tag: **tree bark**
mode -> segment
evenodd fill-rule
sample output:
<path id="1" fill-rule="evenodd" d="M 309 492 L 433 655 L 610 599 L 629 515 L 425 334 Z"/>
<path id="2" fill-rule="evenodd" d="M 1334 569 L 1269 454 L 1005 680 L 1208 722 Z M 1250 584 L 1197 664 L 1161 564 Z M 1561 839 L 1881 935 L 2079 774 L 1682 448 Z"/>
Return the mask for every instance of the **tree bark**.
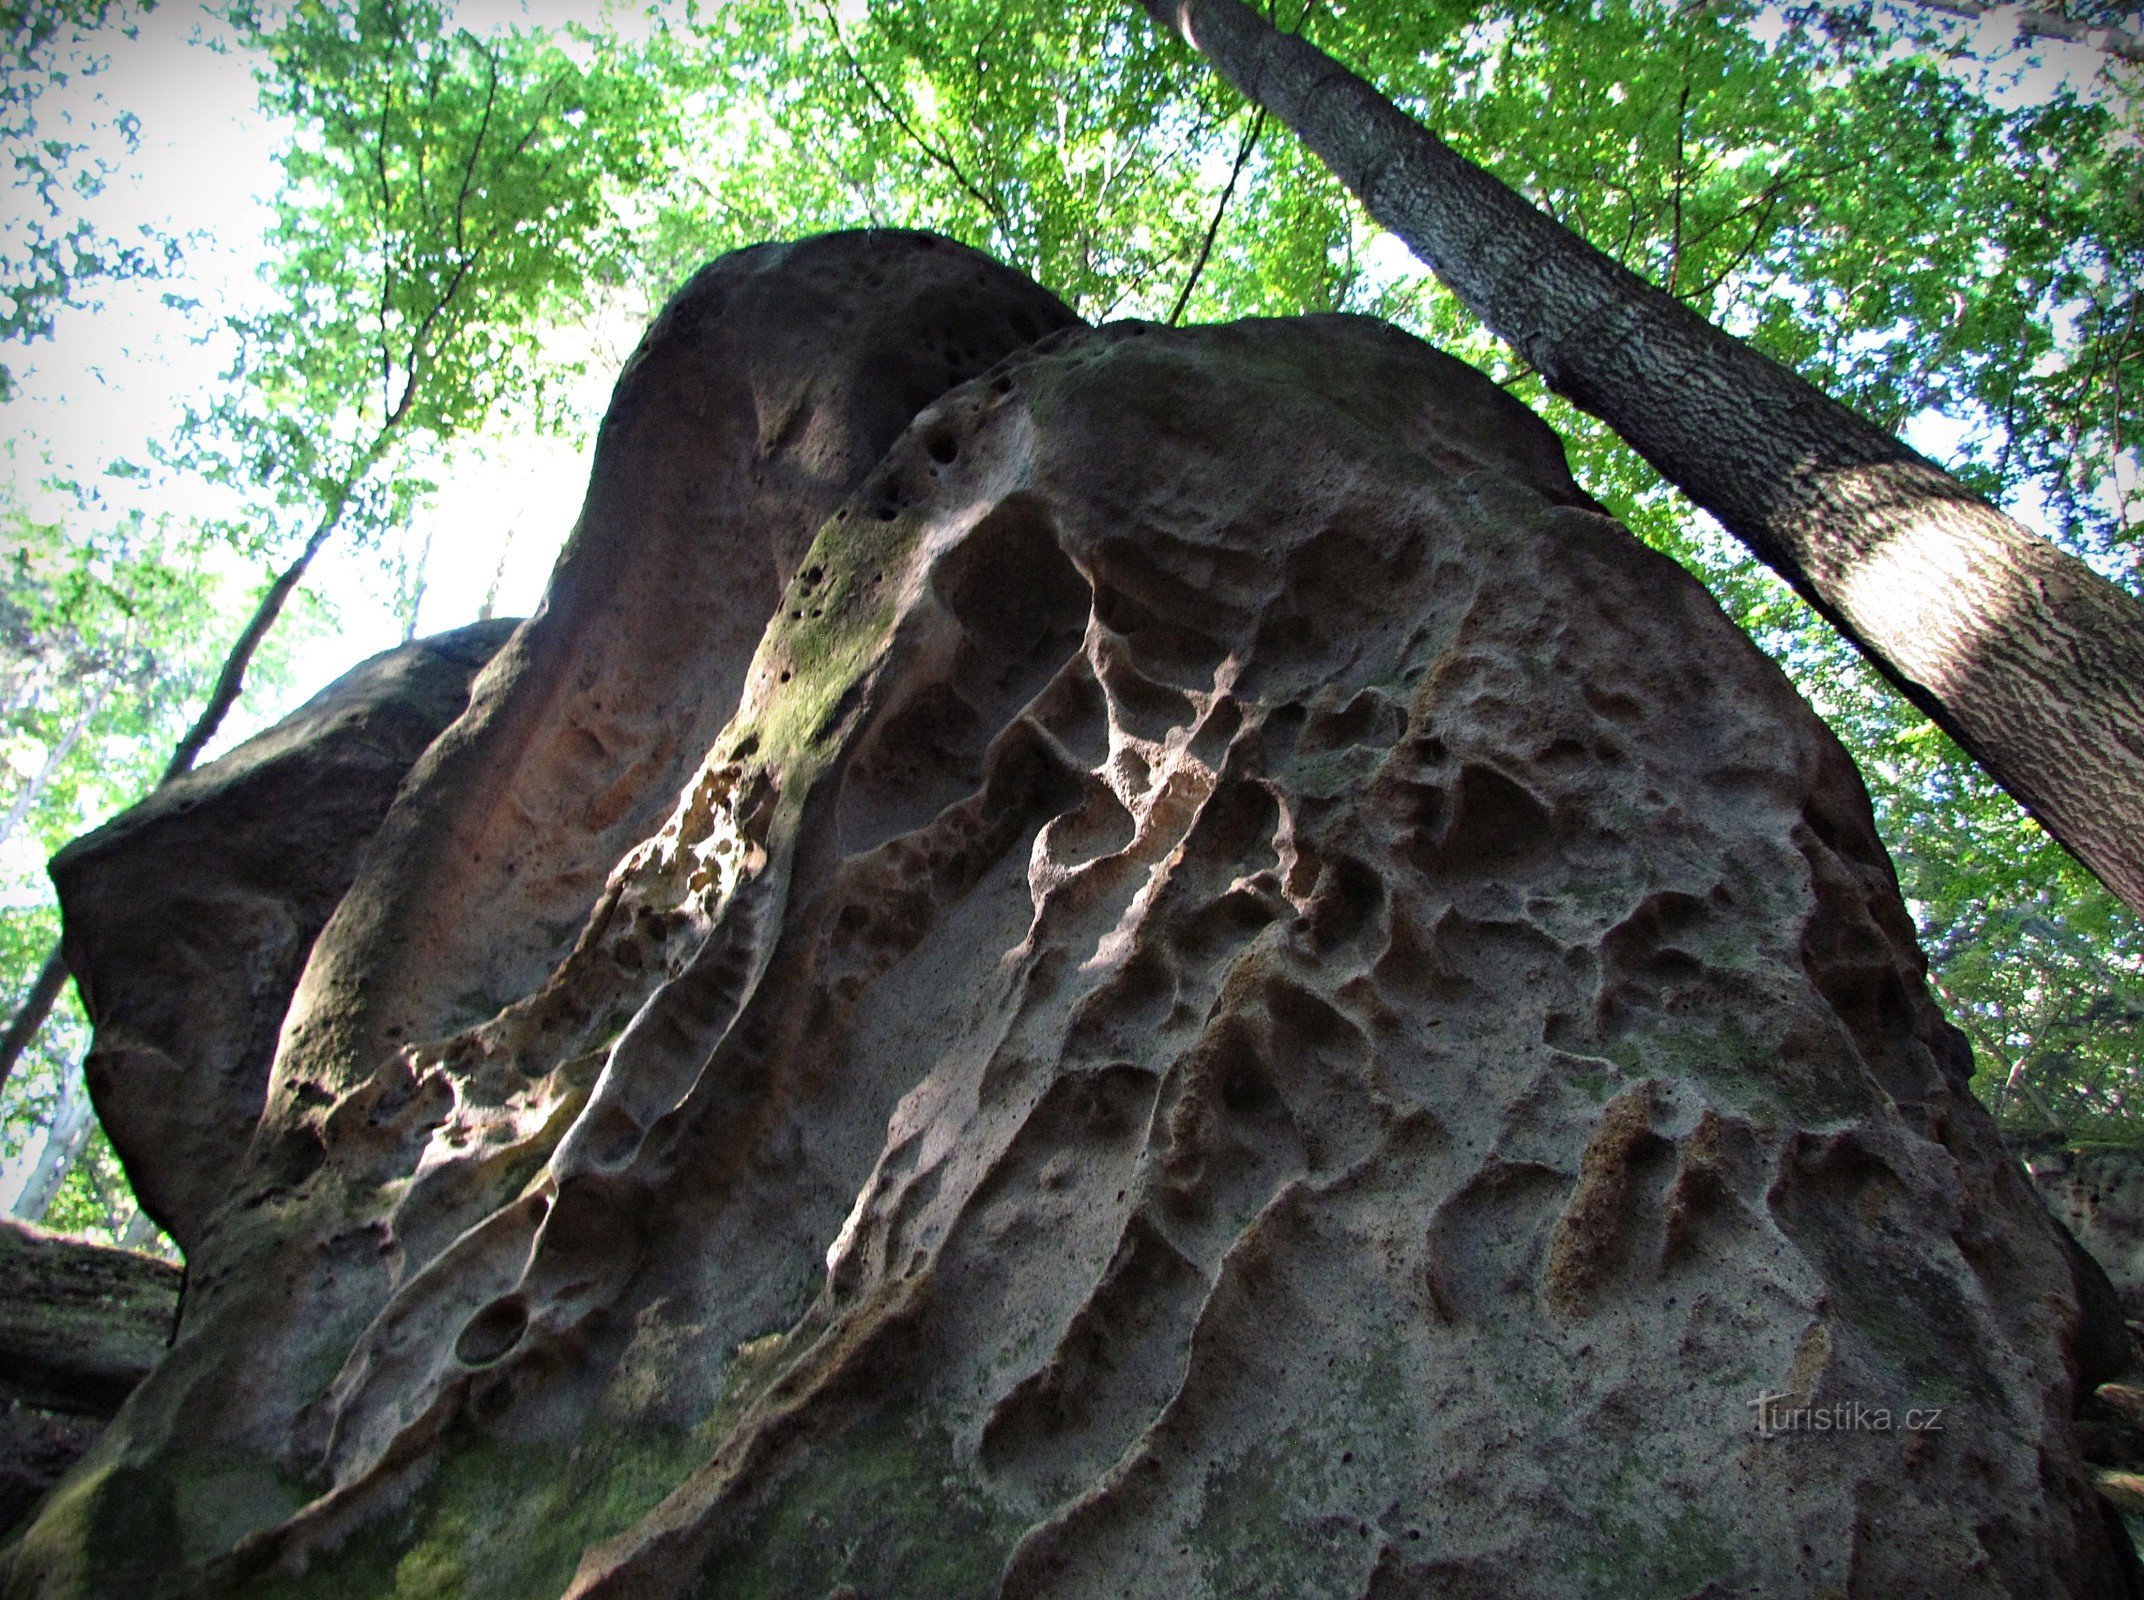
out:
<path id="1" fill-rule="evenodd" d="M 28 1222 L 43 1222 L 61 1186 L 86 1146 L 92 1115 L 90 1097 L 78 1066 L 65 1072 L 61 1078 L 60 1095 L 33 1170 L 11 1208 L 12 1216 Z"/>
<path id="2" fill-rule="evenodd" d="M 1987 3 L 1983 0 L 1919 0 L 1925 8 L 1974 21 L 1991 14 L 2007 14 L 2021 40 L 2049 38 L 2082 45 L 2128 62 L 2144 64 L 2144 37 L 2119 26 L 2078 21 L 2054 12 L 2020 6 Z"/>
<path id="3" fill-rule="evenodd" d="M 2144 913 L 2144 603 L 1994 508 L 1906 445 L 1602 254 L 1411 119 L 1369 84 L 1302 39 L 1282 34 L 1238 0 L 1141 0 L 1157 22 L 1178 32 L 1244 94 L 1288 124 L 1360 199 L 1372 217 L 1399 236 L 1473 312 L 1540 370 L 1553 390 L 1603 420 L 1786 580 L 2128 905 Z"/>
<path id="4" fill-rule="evenodd" d="M 302 550 L 269 587 L 223 663 L 211 695 L 200 716 L 176 746 L 160 781 L 168 782 L 190 770 L 239 697 L 250 662 L 312 562 L 340 522 L 344 501 L 339 500 L 325 515 Z"/>
<path id="5" fill-rule="evenodd" d="M 69 975 L 60 946 L 57 941 L 45 959 L 0 1043 L 0 1088 L 4 1088 L 13 1070 L 49 1015 Z"/>

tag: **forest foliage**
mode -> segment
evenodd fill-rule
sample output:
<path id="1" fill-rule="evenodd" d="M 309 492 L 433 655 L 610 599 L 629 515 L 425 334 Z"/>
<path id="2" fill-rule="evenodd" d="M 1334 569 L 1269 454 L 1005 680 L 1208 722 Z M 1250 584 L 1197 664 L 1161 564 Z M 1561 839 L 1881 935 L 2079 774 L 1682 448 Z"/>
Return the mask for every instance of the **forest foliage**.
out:
<path id="1" fill-rule="evenodd" d="M 1478 365 L 1564 431 L 1579 478 L 1648 541 L 1691 567 L 1829 719 L 1861 763 L 1948 1010 L 1974 1041 L 1983 1095 L 2017 1128 L 2129 1141 L 2144 1133 L 2144 928 L 1795 599 L 1594 421 L 1562 404 L 1363 216 L 1315 160 L 1121 0 L 746 0 L 513 26 L 432 0 L 312 0 L 221 13 L 287 140 L 263 284 L 240 308 L 204 307 L 236 354 L 176 437 L 133 444 L 138 470 L 217 483 L 232 512 L 186 523 L 95 514 L 41 526 L 7 504 L 0 591 L 0 811 L 25 837 L 0 914 L 0 985 L 23 988 L 54 926 L 34 858 L 142 792 L 260 590 L 321 532 L 408 563 L 390 538 L 473 441 L 517 429 L 591 427 L 564 402 L 577 325 L 653 306 L 703 259 L 742 243 L 858 224 L 930 227 L 967 240 L 1039 279 L 1086 317 L 1188 321 L 1341 309 L 1384 315 Z M 2044 40 L 2015 43 L 1939 8 L 1871 4 L 1792 7 L 1623 0 L 1515 6 L 1387 0 L 1275 0 L 1272 10 L 1604 250 L 1913 442 L 2133 590 L 2144 586 L 2138 518 L 2144 435 L 2144 159 L 2133 63 Z M 0 115 L 22 218 L 0 230 L 0 356 L 18 362 L 61 304 L 90 302 L 115 277 L 166 270 L 179 240 L 97 240 L 67 205 L 105 174 L 37 124 L 43 88 L 129 20 L 118 5 L 40 0 L 11 7 Z M 70 1012 L 6 1090 L 4 1156 L 31 1160 L 61 1110 L 84 1040 Z M 55 1195 L 52 1221 L 117 1233 L 132 1217 L 122 1179 L 94 1140 Z M 204 550 L 234 552 L 252 580 L 217 582 Z M 2063 16 L 2105 21 L 2118 7 L 2070 4 Z"/>

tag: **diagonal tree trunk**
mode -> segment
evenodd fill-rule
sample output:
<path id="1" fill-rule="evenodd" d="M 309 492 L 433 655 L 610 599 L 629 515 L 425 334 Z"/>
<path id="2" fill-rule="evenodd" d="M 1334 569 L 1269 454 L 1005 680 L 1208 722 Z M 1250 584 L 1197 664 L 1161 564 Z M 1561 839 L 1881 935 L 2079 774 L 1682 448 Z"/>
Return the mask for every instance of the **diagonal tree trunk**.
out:
<path id="1" fill-rule="evenodd" d="M 79 1063 L 64 1068 L 60 1082 L 60 1095 L 33 1169 L 11 1208 L 12 1215 L 27 1222 L 43 1222 L 59 1189 L 86 1146 L 92 1123 L 92 1105 Z"/>
<path id="2" fill-rule="evenodd" d="M 1180 33 L 1247 97 L 1289 125 L 1360 199 L 1372 217 L 1398 235 L 1473 312 L 1540 370 L 1553 390 L 1601 419 L 1780 574 L 2129 906 L 2144 912 L 2144 603 L 1997 510 L 1893 437 L 1591 247 L 1486 171 L 1465 160 L 1360 78 L 1304 40 L 1283 34 L 1238 0 L 1141 0 L 1157 22 Z"/>
<path id="3" fill-rule="evenodd" d="M 206 706 L 174 749 L 159 782 L 167 783 L 191 770 L 202 749 L 213 738 L 241 693 L 249 664 L 318 553 L 339 524 L 346 496 L 338 499 L 298 555 L 270 585 L 224 661 Z M 62 947 L 56 941 L 0 1040 L 0 1088 L 4 1086 L 57 1003 L 68 974 Z"/>
<path id="4" fill-rule="evenodd" d="M 2050 10 L 1992 3 L 1987 0 L 1919 0 L 1924 8 L 1975 21 L 1992 13 L 2014 26 L 2018 40 L 2053 39 L 2082 45 L 2132 63 L 2144 63 L 2144 36 L 2116 24 L 2080 21 Z"/>
<path id="5" fill-rule="evenodd" d="M 111 684 L 108 678 L 47 753 L 37 772 L 24 783 L 0 820 L 0 843 L 4 843 L 31 814 L 93 720 L 109 697 Z"/>

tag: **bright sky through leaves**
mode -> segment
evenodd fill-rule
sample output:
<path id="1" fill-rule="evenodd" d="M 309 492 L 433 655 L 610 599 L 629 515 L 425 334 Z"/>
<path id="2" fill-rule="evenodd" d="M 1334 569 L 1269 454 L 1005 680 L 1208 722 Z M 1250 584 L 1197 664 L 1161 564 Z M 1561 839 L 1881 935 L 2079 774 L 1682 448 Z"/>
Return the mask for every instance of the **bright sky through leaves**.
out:
<path id="1" fill-rule="evenodd" d="M 105 67 L 47 91 L 47 115 L 65 115 L 71 137 L 88 137 L 116 174 L 86 208 L 103 231 L 126 238 L 145 226 L 182 242 L 182 266 L 171 276 L 100 286 L 98 308 L 62 310 L 51 339 L 30 345 L 14 363 L 22 393 L 0 413 L 0 445 L 17 495 L 33 513 L 58 519 L 70 511 L 70 497 L 39 487 L 46 476 L 93 485 L 108 508 L 209 516 L 230 507 L 196 478 L 159 472 L 137 482 L 107 474 L 114 462 L 146 462 L 148 442 L 169 439 L 181 424 L 184 401 L 215 392 L 232 351 L 219 321 L 226 312 L 259 301 L 277 144 L 290 134 L 259 111 L 251 58 L 229 47 L 229 29 L 204 7 L 177 3 L 142 17 L 134 39 L 109 32 Z M 494 615 L 523 615 L 534 607 L 581 500 L 595 422 L 639 325 L 630 313 L 556 336 L 594 349 L 572 404 L 587 421 L 578 437 L 554 440 L 522 430 L 473 441 L 458 454 L 438 493 L 405 538 L 412 553 L 430 536 L 431 563 L 418 631 L 436 632 L 474 619 L 496 583 Z M 208 755 L 247 736 L 369 654 L 399 644 L 403 631 L 376 552 L 336 544 L 326 550 L 306 586 L 332 610 L 326 626 L 301 630 L 282 693 L 247 694 Z M 509 20 L 534 25 L 596 20 L 592 7 L 474 4 L 459 13 L 474 29 Z M 138 117 L 137 143 L 130 152 L 113 128 L 115 106 Z M 240 584 L 258 584 L 259 570 L 225 557 Z"/>

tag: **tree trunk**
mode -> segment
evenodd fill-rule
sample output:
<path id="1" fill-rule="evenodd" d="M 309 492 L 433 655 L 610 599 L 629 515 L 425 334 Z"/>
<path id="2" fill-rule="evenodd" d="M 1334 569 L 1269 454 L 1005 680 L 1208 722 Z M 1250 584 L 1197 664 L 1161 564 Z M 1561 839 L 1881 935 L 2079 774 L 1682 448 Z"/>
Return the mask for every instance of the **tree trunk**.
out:
<path id="1" fill-rule="evenodd" d="M 102 685 L 62 736 L 50 749 L 38 770 L 20 789 L 0 822 L 0 842 L 4 842 L 28 818 L 94 718 L 108 699 L 111 685 L 108 681 Z"/>
<path id="2" fill-rule="evenodd" d="M 2079 44 L 2132 63 L 2144 63 L 2144 37 L 2113 24 L 2098 24 L 2072 19 L 2055 12 L 2031 8 L 1987 3 L 1983 0 L 1919 0 L 1925 8 L 1974 21 L 1992 14 L 2012 23 L 2020 40 L 2048 38 Z"/>
<path id="3" fill-rule="evenodd" d="M 270 585 L 224 661 L 206 706 L 175 748 L 159 781 L 165 784 L 191 770 L 200 753 L 214 736 L 241 693 L 250 662 L 314 559 L 339 524 L 348 493 L 333 503 L 300 553 Z M 0 1039 L 0 1089 L 4 1087 L 17 1064 L 46 1021 L 68 974 L 61 947 L 55 942 L 25 1000 Z M 369 469 L 388 433 L 384 429 L 360 472 Z"/>
<path id="4" fill-rule="evenodd" d="M 60 944 L 56 942 L 47 955 L 0 1043 L 0 1088 L 4 1088 L 12 1072 L 48 1017 L 69 975 Z"/>
<path id="5" fill-rule="evenodd" d="M 251 660 L 321 548 L 339 524 L 345 500 L 338 500 L 322 519 L 300 553 L 271 584 L 224 661 L 206 707 L 175 748 L 160 781 L 167 782 L 191 769 L 205 745 L 212 739 L 240 694 Z"/>
<path id="6" fill-rule="evenodd" d="M 71 1068 L 62 1075 L 60 1096 L 34 1168 L 10 1210 L 18 1220 L 42 1223 L 65 1178 L 85 1147 L 91 1127 L 92 1105 L 79 1068 Z"/>
<path id="7" fill-rule="evenodd" d="M 69 1239 L 14 1222 L 0 1221 L 0 1538 L 2 1542 L 95 1440 L 111 1416 L 169 1345 L 181 1281 L 178 1267 L 145 1255 Z"/>
<path id="8" fill-rule="evenodd" d="M 1401 237 L 1459 298 L 1539 370 L 1554 391 L 1602 419 L 1793 586 L 2129 906 L 2144 913 L 2144 603 L 1995 509 L 1903 443 L 1609 259 L 1413 121 L 1370 85 L 1303 40 L 1282 34 L 1238 0 L 1142 0 L 1158 22 L 1175 29 L 1243 93 L 1290 125 L 1360 199 L 1372 217 Z"/>

